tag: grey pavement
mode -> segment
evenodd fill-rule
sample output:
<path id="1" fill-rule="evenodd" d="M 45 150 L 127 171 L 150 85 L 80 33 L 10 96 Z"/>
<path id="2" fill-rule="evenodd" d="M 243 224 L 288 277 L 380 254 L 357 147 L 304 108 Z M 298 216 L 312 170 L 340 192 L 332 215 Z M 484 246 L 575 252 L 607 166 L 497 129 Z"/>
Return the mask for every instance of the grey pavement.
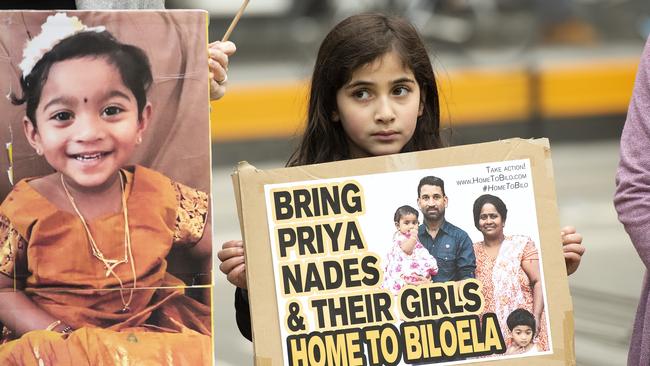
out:
<path id="1" fill-rule="evenodd" d="M 593 366 L 621 366 L 626 364 L 627 347 L 635 310 L 642 283 L 644 268 L 623 228 L 617 220 L 612 204 L 615 171 L 618 160 L 618 140 L 552 144 L 552 155 L 555 172 L 561 223 L 575 225 L 583 235 L 588 250 L 578 272 L 570 277 L 570 286 L 574 303 L 576 352 L 578 365 Z M 234 288 L 227 281 L 224 275 L 216 270 L 214 301 L 215 347 L 216 364 L 220 366 L 253 364 L 252 345 L 240 335 L 235 323 L 233 301 Z M 225 240 L 240 238 L 239 228 L 230 176 L 232 167 L 221 165 L 213 168 L 213 189 L 215 209 L 215 251 Z M 285 162 L 279 159 L 272 161 L 249 161 L 260 169 L 279 168 Z M 255 149 L 254 143 L 249 143 L 248 149 Z"/>

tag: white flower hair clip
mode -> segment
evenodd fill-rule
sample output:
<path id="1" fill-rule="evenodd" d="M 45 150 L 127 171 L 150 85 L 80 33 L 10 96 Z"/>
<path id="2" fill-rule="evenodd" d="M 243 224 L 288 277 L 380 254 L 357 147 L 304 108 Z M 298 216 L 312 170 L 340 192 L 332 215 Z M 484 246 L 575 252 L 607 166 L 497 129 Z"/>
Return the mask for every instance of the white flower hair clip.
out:
<path id="1" fill-rule="evenodd" d="M 64 13 L 57 13 L 57 14 L 49 16 L 41 27 L 41 33 L 29 41 L 27 43 L 23 51 L 23 59 L 19 65 L 19 67 L 22 71 L 23 78 L 30 74 L 33 68 L 40 59 L 57 44 L 64 39 L 75 34 L 83 32 L 101 32 L 105 31 L 105 26 L 92 27 L 88 27 L 81 22 L 76 16 L 69 17 Z"/>

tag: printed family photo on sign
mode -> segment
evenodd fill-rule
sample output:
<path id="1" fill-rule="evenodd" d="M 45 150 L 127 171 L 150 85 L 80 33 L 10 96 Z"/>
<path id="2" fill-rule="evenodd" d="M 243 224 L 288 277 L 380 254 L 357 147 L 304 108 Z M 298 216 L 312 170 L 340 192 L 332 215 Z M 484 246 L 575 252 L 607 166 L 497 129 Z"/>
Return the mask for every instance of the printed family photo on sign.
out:
<path id="1" fill-rule="evenodd" d="M 3 202 L 0 208 L 0 285 L 0 364 L 56 363 L 61 364 L 111 363 L 126 359 L 130 362 L 212 364 L 211 287 L 211 224 L 209 112 L 206 13 L 202 11 L 94 12 L 10 12 L 0 13 L 3 30 L 0 41 L 7 54 L 3 61 L 0 85 L 8 97 L 0 102 L 4 123 L 0 135 L 5 152 L 0 160 L 4 167 L 0 175 Z"/>
<path id="2" fill-rule="evenodd" d="M 544 171 L 544 160 L 515 153 L 502 160 L 494 144 L 483 144 L 486 154 L 478 158 L 470 147 L 460 147 L 457 161 L 438 166 L 432 152 L 413 154 L 413 164 L 402 164 L 394 171 L 385 166 L 385 158 L 370 158 L 365 164 L 375 167 L 360 170 L 357 162 L 336 163 L 340 168 L 333 178 L 314 166 L 316 173 L 278 170 L 267 173 L 251 169 L 238 170 L 245 236 L 253 232 L 246 230 L 247 213 L 258 208 L 246 205 L 246 197 L 263 189 L 269 258 L 260 259 L 273 273 L 273 293 L 276 303 L 273 307 L 256 302 L 254 289 L 250 290 L 253 317 L 258 313 L 275 317 L 282 352 L 271 352 L 286 365 L 409 364 L 457 364 L 528 357 L 542 365 L 547 359 L 572 357 L 553 344 L 564 344 L 564 337 L 573 337 L 568 330 L 560 329 L 562 312 L 549 308 L 549 297 L 568 298 L 567 284 L 547 283 L 549 272 L 566 276 L 560 252 L 544 246 L 542 227 L 555 220 L 547 195 L 549 172 Z M 263 247 L 257 247 L 246 256 L 254 261 Z M 256 354 L 267 349 L 256 346 Z"/>

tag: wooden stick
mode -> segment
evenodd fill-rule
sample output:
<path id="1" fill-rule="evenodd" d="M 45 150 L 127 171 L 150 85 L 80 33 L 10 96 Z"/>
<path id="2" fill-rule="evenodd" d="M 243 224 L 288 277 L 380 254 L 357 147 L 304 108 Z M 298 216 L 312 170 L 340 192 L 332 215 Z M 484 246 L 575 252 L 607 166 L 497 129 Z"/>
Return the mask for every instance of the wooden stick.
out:
<path id="1" fill-rule="evenodd" d="M 228 40 L 231 34 L 238 22 L 249 2 L 249 0 L 244 0 L 244 1 L 240 8 L 233 19 L 229 27 L 223 37 L 221 41 L 224 42 Z"/>

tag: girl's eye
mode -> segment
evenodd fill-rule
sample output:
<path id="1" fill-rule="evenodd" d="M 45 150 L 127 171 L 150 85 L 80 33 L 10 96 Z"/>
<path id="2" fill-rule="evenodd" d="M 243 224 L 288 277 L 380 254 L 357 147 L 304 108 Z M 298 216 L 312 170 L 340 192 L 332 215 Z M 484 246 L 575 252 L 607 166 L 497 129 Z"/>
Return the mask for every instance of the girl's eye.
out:
<path id="1" fill-rule="evenodd" d="M 363 90 L 358 90 L 353 92 L 353 94 L 352 94 L 354 98 L 362 100 L 368 99 L 370 97 L 370 93 L 366 90 L 362 89 Z"/>
<path id="2" fill-rule="evenodd" d="M 72 113 L 68 112 L 56 112 L 51 118 L 58 121 L 67 121 L 71 119 L 72 117 Z"/>
<path id="3" fill-rule="evenodd" d="M 404 96 L 408 94 L 410 90 L 407 87 L 403 86 L 399 86 L 393 90 L 393 95 L 398 96 Z"/>
<path id="4" fill-rule="evenodd" d="M 123 109 L 119 108 L 121 107 L 114 106 L 110 106 L 106 108 L 105 108 L 103 112 L 103 115 L 109 116 L 113 116 L 123 112 Z"/>

